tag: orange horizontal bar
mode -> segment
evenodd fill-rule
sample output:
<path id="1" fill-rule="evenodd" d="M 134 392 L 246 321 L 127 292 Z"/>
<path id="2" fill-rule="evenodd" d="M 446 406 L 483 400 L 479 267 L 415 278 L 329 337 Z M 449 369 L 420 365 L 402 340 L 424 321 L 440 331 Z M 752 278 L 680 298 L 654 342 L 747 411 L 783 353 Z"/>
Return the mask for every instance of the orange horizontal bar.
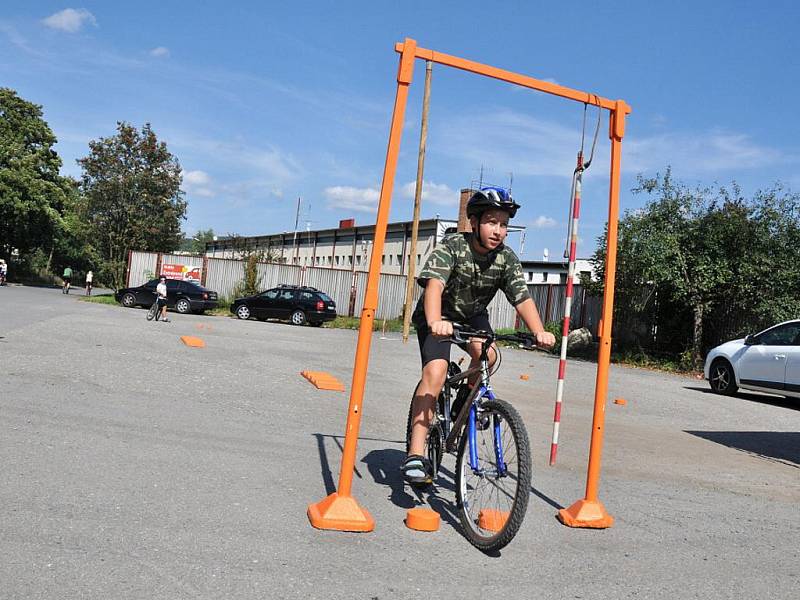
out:
<path id="1" fill-rule="evenodd" d="M 621 108 L 626 115 L 631 112 L 630 107 L 623 102 L 619 102 L 591 94 L 501 69 L 416 46 L 415 57 L 482 75 L 502 80 L 507 82 L 580 102 L 602 107 L 611 111 Z M 395 46 L 396 52 L 403 53 L 404 42 L 398 42 Z"/>

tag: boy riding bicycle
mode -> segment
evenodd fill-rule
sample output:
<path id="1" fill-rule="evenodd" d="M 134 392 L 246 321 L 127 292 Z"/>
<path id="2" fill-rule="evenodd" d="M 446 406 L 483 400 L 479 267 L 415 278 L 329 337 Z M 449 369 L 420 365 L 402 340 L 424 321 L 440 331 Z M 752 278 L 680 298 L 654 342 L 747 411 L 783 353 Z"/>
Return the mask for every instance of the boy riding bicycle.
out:
<path id="1" fill-rule="evenodd" d="M 417 484 L 431 482 L 433 470 L 429 460 L 423 456 L 425 441 L 437 398 L 445 382 L 449 362 L 450 344 L 440 342 L 453 334 L 452 321 L 460 322 L 474 329 L 491 331 L 486 308 L 498 290 L 502 290 L 540 346 L 551 347 L 555 342 L 554 335 L 545 331 L 535 304 L 528 291 L 519 260 L 511 249 L 504 245 L 509 219 L 514 217 L 519 207 L 504 188 L 486 187 L 472 194 L 466 209 L 473 233 L 459 233 L 447 236 L 428 258 L 418 278 L 418 283 L 425 288 L 412 317 L 417 332 L 422 364 L 422 377 L 412 404 L 412 431 L 408 455 L 401 469 L 407 482 Z M 471 367 L 479 364 L 481 345 L 479 339 L 470 342 L 465 349 L 471 356 Z M 458 403 L 465 399 L 469 387 L 465 386 L 454 406 L 456 412 L 459 408 Z M 493 345 L 489 353 L 490 366 L 496 362 L 496 349 Z M 467 385 L 475 385 L 474 376 Z"/>

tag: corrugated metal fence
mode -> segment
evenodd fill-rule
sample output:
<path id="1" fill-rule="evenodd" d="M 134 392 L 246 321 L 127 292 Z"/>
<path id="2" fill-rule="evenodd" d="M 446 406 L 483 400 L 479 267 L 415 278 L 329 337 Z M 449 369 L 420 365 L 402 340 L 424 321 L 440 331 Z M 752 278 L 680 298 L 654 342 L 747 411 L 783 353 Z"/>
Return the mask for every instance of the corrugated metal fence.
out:
<path id="1" fill-rule="evenodd" d="M 258 263 L 259 288 L 266 289 L 282 284 L 312 286 L 327 293 L 336 303 L 338 315 L 347 315 L 349 311 L 352 285 L 355 289 L 355 315 L 360 315 L 363 305 L 368 273 L 343 269 L 301 266 L 271 263 Z M 240 260 L 132 251 L 129 255 L 128 268 L 128 286 L 138 286 L 155 277 L 163 264 L 182 264 L 189 268 L 200 268 L 202 285 L 217 292 L 221 298 L 231 299 L 244 277 L 244 261 Z M 406 284 L 406 277 L 402 275 L 381 274 L 379 282 L 379 296 L 376 319 L 394 319 L 402 315 Z M 537 285 L 528 286 L 544 322 L 561 321 L 565 304 L 565 285 Z M 571 320 L 574 328 L 587 326 L 596 336 L 601 307 L 599 299 L 587 296 L 581 286 L 575 286 Z M 493 328 L 514 328 L 517 324 L 515 309 L 506 301 L 503 292 L 499 292 L 487 309 Z M 422 291 L 420 286 L 414 285 L 412 311 Z"/>

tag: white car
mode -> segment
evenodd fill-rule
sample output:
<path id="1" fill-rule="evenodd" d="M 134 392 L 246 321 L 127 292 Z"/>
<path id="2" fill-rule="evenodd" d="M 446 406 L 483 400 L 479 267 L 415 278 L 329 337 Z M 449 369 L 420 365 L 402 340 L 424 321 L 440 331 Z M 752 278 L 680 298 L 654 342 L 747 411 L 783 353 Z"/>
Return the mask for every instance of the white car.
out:
<path id="1" fill-rule="evenodd" d="M 725 343 L 712 349 L 706 357 L 704 372 L 705 377 L 714 391 L 721 394 L 732 395 L 740 388 L 781 395 L 789 397 L 800 398 L 800 319 L 781 323 L 754 335 Z"/>

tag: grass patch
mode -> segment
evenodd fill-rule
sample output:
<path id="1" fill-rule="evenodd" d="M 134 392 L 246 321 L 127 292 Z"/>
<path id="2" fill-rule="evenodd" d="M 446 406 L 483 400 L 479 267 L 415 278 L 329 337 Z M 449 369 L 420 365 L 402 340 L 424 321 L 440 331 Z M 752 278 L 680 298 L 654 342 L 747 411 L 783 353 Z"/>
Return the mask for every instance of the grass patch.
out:
<path id="1" fill-rule="evenodd" d="M 361 321 L 360 317 L 337 316 L 334 320 L 324 323 L 322 327 L 329 328 L 359 330 Z M 403 321 L 400 319 L 387 319 L 385 322 L 385 332 L 402 332 L 403 328 Z M 373 322 L 373 331 L 384 331 L 384 320 L 376 318 Z M 410 332 L 415 333 L 414 325 L 410 325 Z"/>
<path id="2" fill-rule="evenodd" d="M 100 294 L 89 296 L 79 296 L 79 300 L 86 302 L 105 304 L 116 305 L 122 306 L 115 300 L 113 293 L 108 293 L 106 294 Z"/>

